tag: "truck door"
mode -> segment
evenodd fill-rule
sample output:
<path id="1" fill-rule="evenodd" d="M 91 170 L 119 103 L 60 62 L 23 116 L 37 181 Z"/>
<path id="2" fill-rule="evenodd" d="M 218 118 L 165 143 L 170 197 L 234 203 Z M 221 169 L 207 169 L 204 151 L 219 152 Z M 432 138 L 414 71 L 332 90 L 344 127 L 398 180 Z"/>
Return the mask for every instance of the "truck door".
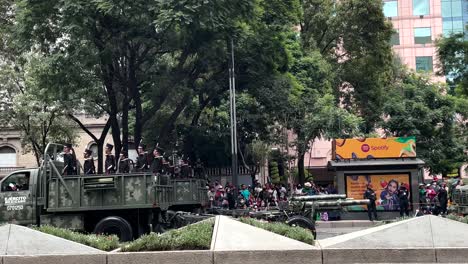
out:
<path id="1" fill-rule="evenodd" d="M 15 172 L 6 177 L 1 181 L 0 188 L 0 221 L 24 225 L 33 224 L 33 211 L 32 186 L 31 171 L 18 171 L 20 172 Z"/>

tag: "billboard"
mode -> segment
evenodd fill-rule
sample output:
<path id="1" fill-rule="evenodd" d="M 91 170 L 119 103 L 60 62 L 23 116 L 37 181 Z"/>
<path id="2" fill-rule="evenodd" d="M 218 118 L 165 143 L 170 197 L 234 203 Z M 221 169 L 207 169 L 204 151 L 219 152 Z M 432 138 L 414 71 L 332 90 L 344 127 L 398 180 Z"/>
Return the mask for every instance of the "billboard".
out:
<path id="1" fill-rule="evenodd" d="M 362 159 L 387 158 L 416 157 L 416 141 L 415 137 L 395 137 L 391 138 L 374 138 L 352 139 L 335 139 L 333 142 L 333 153 L 334 159 L 340 160 L 341 159 Z"/>
<path id="2" fill-rule="evenodd" d="M 377 200 L 376 201 L 376 208 L 380 211 L 392 211 L 399 210 L 399 200 L 397 195 L 397 191 L 402 184 L 410 191 L 410 177 L 409 173 L 404 173 L 402 174 L 364 174 L 346 175 L 346 194 L 348 198 L 363 199 L 363 198 L 367 183 L 371 183 L 372 188 L 376 193 Z M 355 206 L 349 206 L 347 210 L 354 211 L 362 211 L 367 210 L 367 205 L 357 205 Z"/>

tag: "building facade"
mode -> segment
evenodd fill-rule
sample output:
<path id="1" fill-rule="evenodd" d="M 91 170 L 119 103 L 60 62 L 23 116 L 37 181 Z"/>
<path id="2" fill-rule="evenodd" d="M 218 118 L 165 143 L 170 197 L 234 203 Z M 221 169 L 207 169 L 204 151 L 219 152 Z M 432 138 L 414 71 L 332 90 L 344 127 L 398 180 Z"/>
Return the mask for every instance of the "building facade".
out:
<path id="1" fill-rule="evenodd" d="M 453 34 L 466 32 L 466 27 L 468 20 L 468 0 L 384 0 L 383 10 L 386 17 L 391 20 L 395 30 L 391 40 L 395 53 L 399 56 L 404 64 L 417 71 L 422 71 L 430 73 L 436 73 L 438 62 L 435 41 L 439 38 Z M 444 82 L 445 77 L 438 77 L 434 76 L 434 80 Z"/>

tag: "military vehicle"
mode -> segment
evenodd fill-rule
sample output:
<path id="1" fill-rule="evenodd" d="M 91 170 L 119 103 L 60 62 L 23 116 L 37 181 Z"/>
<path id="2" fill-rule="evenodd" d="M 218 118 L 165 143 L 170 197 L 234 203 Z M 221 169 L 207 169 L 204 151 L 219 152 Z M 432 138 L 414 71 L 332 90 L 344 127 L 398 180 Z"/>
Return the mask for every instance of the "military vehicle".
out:
<path id="1" fill-rule="evenodd" d="M 154 175 L 150 173 L 140 173 L 97 175 L 76 175 L 64 176 L 60 173 L 64 167 L 62 150 L 64 145 L 58 144 L 49 144 L 46 149 L 43 162 L 39 168 L 16 171 L 5 177 L 0 182 L 0 222 L 7 222 L 25 225 L 50 225 L 101 234 L 116 234 L 123 241 L 131 240 L 151 230 L 157 230 L 165 221 L 167 210 L 197 211 L 208 203 L 204 181 L 199 179 L 173 179 L 167 176 Z"/>
<path id="2" fill-rule="evenodd" d="M 342 211 L 345 210 L 346 206 L 366 204 L 370 204 L 368 199 L 358 200 L 347 198 L 346 194 L 331 194 L 329 195 L 299 196 L 292 197 L 289 201 L 279 202 L 278 210 L 273 210 L 254 212 L 250 212 L 250 216 L 254 218 L 267 220 L 273 222 L 284 222 L 292 226 L 299 226 L 311 230 L 315 238 L 316 236 L 315 220 L 320 212 Z"/>
<path id="3" fill-rule="evenodd" d="M 457 214 L 468 215 L 468 185 L 463 185 L 465 186 L 458 186 L 457 188 L 453 189 L 452 197 L 453 205 L 455 206 Z"/>

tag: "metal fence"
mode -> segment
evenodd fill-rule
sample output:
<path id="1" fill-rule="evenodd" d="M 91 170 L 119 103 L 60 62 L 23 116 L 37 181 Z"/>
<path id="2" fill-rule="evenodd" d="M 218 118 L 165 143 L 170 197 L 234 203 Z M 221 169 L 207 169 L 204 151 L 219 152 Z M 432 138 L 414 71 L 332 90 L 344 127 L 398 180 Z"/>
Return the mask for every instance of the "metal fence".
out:
<path id="1" fill-rule="evenodd" d="M 217 177 L 222 176 L 231 176 L 232 174 L 232 167 L 217 167 L 215 168 L 204 168 L 205 172 L 205 173 L 208 177 L 217 176 Z M 240 166 L 239 165 L 237 174 L 240 175 L 250 175 L 250 171 L 254 169 L 254 167 L 247 168 L 243 166 Z"/>

